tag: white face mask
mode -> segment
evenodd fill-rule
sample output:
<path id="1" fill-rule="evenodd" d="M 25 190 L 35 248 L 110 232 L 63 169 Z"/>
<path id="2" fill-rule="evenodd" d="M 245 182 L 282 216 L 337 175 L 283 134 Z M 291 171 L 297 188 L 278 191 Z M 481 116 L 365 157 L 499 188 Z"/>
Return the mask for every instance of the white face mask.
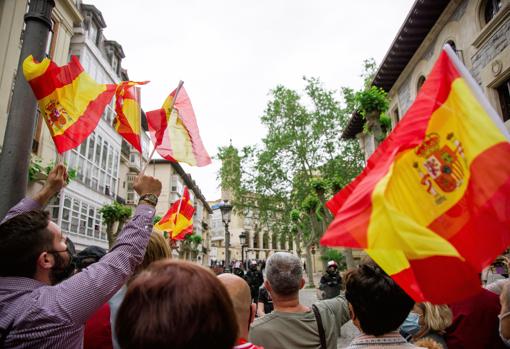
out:
<path id="1" fill-rule="evenodd" d="M 498 315 L 499 321 L 499 335 L 501 339 L 507 347 L 510 347 L 510 339 L 505 338 L 502 334 L 501 325 L 501 320 L 506 317 L 510 316 L 510 312 L 505 313 L 500 315 Z"/>

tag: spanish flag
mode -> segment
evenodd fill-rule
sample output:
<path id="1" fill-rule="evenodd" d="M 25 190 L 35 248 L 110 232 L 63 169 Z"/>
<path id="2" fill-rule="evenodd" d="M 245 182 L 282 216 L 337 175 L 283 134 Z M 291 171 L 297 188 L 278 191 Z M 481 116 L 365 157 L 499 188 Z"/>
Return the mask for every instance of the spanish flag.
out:
<path id="1" fill-rule="evenodd" d="M 165 215 L 154 227 L 157 231 L 169 232 L 172 240 L 183 240 L 185 236 L 192 233 L 193 229 L 193 216 L 195 209 L 190 199 L 190 195 L 187 187 L 185 187 L 182 197 L 174 202 Z"/>
<path id="2" fill-rule="evenodd" d="M 153 144 L 160 155 L 167 160 L 175 162 L 183 162 L 193 166 L 206 166 L 212 162 L 202 142 L 199 131 L 194 111 L 190 100 L 184 87 L 180 86 L 171 93 L 165 101 L 161 109 L 154 110 L 146 113 L 147 121 Z"/>
<path id="3" fill-rule="evenodd" d="M 116 84 L 98 84 L 86 73 L 76 57 L 72 55 L 70 64 L 60 67 L 47 58 L 38 63 L 32 56 L 28 56 L 23 63 L 23 71 L 26 79 L 30 85 L 38 102 L 40 111 L 44 118 L 55 143 L 58 153 L 62 153 L 81 144 L 95 128 L 103 112 L 115 93 Z"/>
<path id="4" fill-rule="evenodd" d="M 475 82 L 450 48 L 445 47 L 413 104 L 398 125 L 370 158 L 362 173 L 327 203 L 335 218 L 321 240 L 322 245 L 362 248 L 416 301 L 429 301 L 435 303 L 450 303 L 476 294 L 480 288 L 479 273 L 510 245 L 510 138 L 504 125 Z"/>
<path id="5" fill-rule="evenodd" d="M 148 83 L 148 81 L 141 82 L 123 81 L 118 86 L 115 93 L 116 99 L 115 104 L 116 118 L 114 122 L 114 126 L 117 132 L 130 144 L 141 153 L 142 149 L 140 138 L 141 126 L 140 88 L 136 86 Z"/>

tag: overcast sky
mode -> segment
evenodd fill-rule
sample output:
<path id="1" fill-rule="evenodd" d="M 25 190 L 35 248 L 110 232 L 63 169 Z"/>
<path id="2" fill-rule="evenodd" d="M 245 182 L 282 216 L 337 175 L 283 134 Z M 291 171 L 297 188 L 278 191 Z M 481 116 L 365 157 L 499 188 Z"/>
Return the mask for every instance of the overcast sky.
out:
<path id="1" fill-rule="evenodd" d="M 203 142 L 210 155 L 214 156 L 219 146 L 228 145 L 231 138 L 235 147 L 259 143 L 266 131 L 259 121 L 269 97 L 268 92 L 278 84 L 299 90 L 304 88 L 302 76 L 319 77 L 327 88 L 338 90 L 340 86 L 361 87 L 362 60 L 372 57 L 380 63 L 412 5 L 413 0 L 319 0 L 315 1 L 291 0 L 216 0 L 212 1 L 202 0 L 83 0 L 93 4 L 102 12 L 107 25 L 104 32 L 107 39 L 118 41 L 122 46 L 126 56 L 121 65 L 128 70 L 131 81 L 151 80 L 150 84 L 142 87 L 142 106 L 145 111 L 160 108 L 165 98 L 176 86 L 179 80 L 183 80 L 194 107 Z M 208 201 L 220 198 L 219 184 L 216 178 L 220 163 L 214 160 L 212 165 L 201 168 L 193 168 L 183 165 L 186 171 L 190 172 Z"/>

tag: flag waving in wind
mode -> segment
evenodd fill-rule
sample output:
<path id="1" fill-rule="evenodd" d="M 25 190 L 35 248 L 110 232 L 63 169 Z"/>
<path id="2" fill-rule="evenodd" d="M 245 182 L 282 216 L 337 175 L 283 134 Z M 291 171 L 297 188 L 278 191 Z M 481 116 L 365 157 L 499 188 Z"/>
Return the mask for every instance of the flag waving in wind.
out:
<path id="1" fill-rule="evenodd" d="M 194 111 L 186 91 L 183 86 L 180 86 L 170 94 L 165 101 L 161 109 L 151 111 L 146 113 L 150 134 L 155 148 L 162 157 L 170 161 L 177 162 L 183 162 L 193 166 L 206 166 L 212 162 L 202 142 L 196 120 Z"/>
<path id="2" fill-rule="evenodd" d="M 119 134 L 136 149 L 142 154 L 142 148 L 140 140 L 141 124 L 140 90 L 141 89 L 135 85 L 143 85 L 148 83 L 148 81 L 141 82 L 125 81 L 118 85 L 115 96 L 116 96 L 115 106 L 116 116 L 114 127 Z"/>
<path id="3" fill-rule="evenodd" d="M 30 55 L 23 61 L 23 71 L 26 79 L 30 85 L 38 102 L 40 111 L 45 120 L 56 146 L 58 153 L 62 153 L 81 144 L 96 127 L 105 108 L 110 102 L 115 93 L 116 85 L 112 84 L 98 84 L 84 71 L 77 58 L 73 56 L 67 65 L 59 67 L 46 57 L 42 62 L 38 62 Z"/>
<path id="4" fill-rule="evenodd" d="M 160 231 L 169 232 L 171 240 L 180 240 L 184 239 L 186 235 L 191 234 L 193 230 L 193 220 L 192 220 L 195 209 L 190 199 L 189 189 L 185 187 L 182 197 L 173 203 L 165 215 L 154 227 L 156 230 Z"/>
<path id="5" fill-rule="evenodd" d="M 322 245 L 362 248 L 416 301 L 428 300 L 434 303 L 450 303 L 473 295 L 480 290 L 479 273 L 510 245 L 510 149 L 509 136 L 503 124 L 472 78 L 451 49 L 447 46 L 442 52 L 413 104 L 394 130 L 369 159 L 366 167 L 360 175 L 328 202 L 328 207 L 335 217 L 321 240 Z"/>

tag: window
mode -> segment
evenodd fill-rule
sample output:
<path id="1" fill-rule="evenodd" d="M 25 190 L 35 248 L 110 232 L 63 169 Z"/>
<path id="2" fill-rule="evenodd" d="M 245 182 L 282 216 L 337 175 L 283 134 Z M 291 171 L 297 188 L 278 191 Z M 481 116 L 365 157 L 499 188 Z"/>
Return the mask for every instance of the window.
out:
<path id="1" fill-rule="evenodd" d="M 53 221 L 58 222 L 59 211 L 61 208 L 61 229 L 64 234 L 69 234 L 92 237 L 105 241 L 106 237 L 105 230 L 101 231 L 101 216 L 99 212 L 99 207 L 83 201 L 67 193 L 66 194 L 58 196 L 49 203 L 48 207 Z"/>
<path id="2" fill-rule="evenodd" d="M 510 120 L 510 79 L 508 79 L 502 84 L 497 88 L 498 93 L 502 112 L 503 121 L 505 121 Z"/>
<path id="3" fill-rule="evenodd" d="M 424 83 L 426 79 L 422 74 L 418 79 L 417 86 L 417 92 L 419 92 Z"/>
<path id="4" fill-rule="evenodd" d="M 486 24 L 490 22 L 495 16 L 498 13 L 502 6 L 502 0 L 487 0 L 485 4 L 484 11 L 484 16 L 485 22 Z"/>

